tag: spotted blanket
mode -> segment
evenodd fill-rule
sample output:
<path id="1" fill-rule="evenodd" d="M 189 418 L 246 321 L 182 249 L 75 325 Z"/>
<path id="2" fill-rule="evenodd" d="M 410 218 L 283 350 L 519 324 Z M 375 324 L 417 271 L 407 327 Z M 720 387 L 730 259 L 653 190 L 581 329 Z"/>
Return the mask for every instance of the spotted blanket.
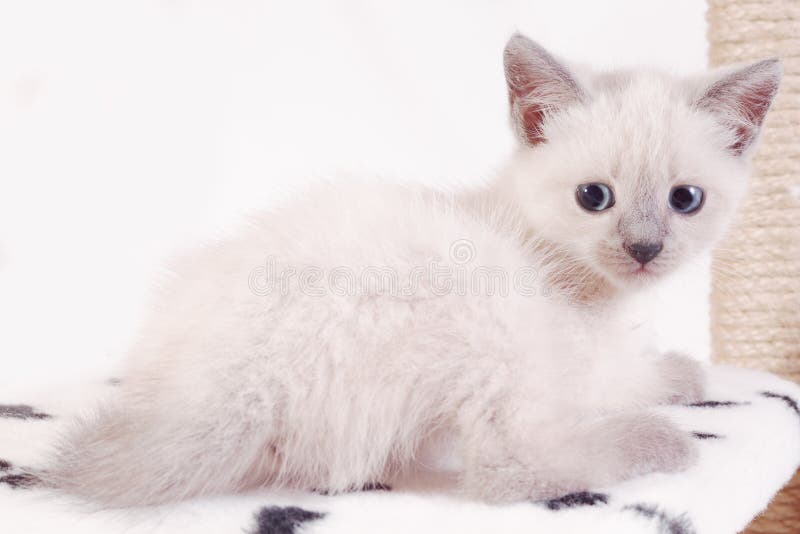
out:
<path id="1" fill-rule="evenodd" d="M 23 468 L 39 466 L 61 425 L 72 414 L 90 406 L 104 395 L 113 395 L 113 383 L 39 391 L 0 391 L 0 532 L 11 534 L 26 533 L 136 534 L 141 533 L 353 534 L 362 533 L 477 533 L 502 532 L 532 534 L 584 533 L 722 534 L 739 532 L 763 508 L 800 465 L 800 387 L 768 374 L 726 367 L 713 367 L 707 401 L 692 404 L 659 408 L 700 442 L 700 463 L 681 474 L 654 474 L 611 487 L 597 488 L 547 501 L 498 506 L 472 502 L 422 486 L 414 491 L 377 485 L 360 492 L 334 496 L 268 491 L 195 500 L 167 506 L 105 511 L 41 488 Z"/>

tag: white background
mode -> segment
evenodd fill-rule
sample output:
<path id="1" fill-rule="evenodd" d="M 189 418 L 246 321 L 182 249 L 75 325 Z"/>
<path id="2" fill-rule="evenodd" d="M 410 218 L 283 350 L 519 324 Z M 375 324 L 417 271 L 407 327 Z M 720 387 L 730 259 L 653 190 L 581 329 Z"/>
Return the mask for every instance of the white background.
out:
<path id="1" fill-rule="evenodd" d="M 142 314 L 148 288 L 165 257 L 227 227 L 240 215 L 274 203 L 308 181 L 341 173 L 374 174 L 450 187 L 479 181 L 492 173 L 513 146 L 507 123 L 500 51 L 513 30 L 521 30 L 563 57 L 601 67 L 655 65 L 681 74 L 705 68 L 705 1 L 524 1 L 266 2 L 244 1 L 191 2 L 179 0 L 120 2 L 2 0 L 0 10 L 0 385 L 104 374 L 122 354 Z M 651 298 L 662 345 L 684 347 L 700 357 L 708 357 L 708 277 L 703 264 Z"/>

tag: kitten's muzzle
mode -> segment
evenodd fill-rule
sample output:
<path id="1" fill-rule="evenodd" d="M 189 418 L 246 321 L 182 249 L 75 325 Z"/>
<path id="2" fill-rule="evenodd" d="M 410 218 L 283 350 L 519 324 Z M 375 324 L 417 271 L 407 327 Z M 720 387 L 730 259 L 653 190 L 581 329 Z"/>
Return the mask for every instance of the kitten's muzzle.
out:
<path id="1" fill-rule="evenodd" d="M 625 244 L 624 247 L 628 254 L 638 262 L 643 265 L 649 262 L 659 254 L 663 247 L 663 243 L 659 242 L 655 243 L 637 242 L 638 243 Z"/>

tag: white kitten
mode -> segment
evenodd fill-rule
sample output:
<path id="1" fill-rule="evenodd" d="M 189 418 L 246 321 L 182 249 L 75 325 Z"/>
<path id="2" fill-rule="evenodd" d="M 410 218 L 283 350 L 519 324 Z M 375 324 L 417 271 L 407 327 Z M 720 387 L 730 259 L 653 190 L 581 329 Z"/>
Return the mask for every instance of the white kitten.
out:
<path id="1" fill-rule="evenodd" d="M 697 401 L 703 393 L 702 367 L 680 355 L 654 355 L 626 312 L 627 297 L 716 242 L 744 193 L 754 141 L 780 80 L 780 67 L 775 59 L 687 80 L 641 71 L 604 73 L 573 72 L 529 39 L 517 34 L 507 43 L 505 62 L 513 123 L 522 144 L 504 170 L 486 189 L 455 195 L 373 184 L 320 187 L 280 210 L 262 215 L 235 238 L 209 246 L 174 265 L 175 276 L 130 354 L 116 398 L 93 417 L 78 421 L 65 436 L 44 479 L 57 487 L 115 506 L 162 502 L 271 484 L 339 492 L 390 480 L 411 468 L 423 442 L 441 428 L 449 429 L 462 462 L 460 480 L 465 494 L 493 501 L 537 499 L 605 485 L 653 471 L 677 471 L 692 463 L 694 451 L 691 437 L 648 409 L 658 403 Z"/>

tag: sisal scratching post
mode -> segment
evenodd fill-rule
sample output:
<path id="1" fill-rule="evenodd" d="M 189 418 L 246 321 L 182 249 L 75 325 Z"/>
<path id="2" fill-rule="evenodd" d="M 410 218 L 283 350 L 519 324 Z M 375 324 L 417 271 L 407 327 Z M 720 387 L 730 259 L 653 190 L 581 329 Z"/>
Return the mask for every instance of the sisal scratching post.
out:
<path id="1" fill-rule="evenodd" d="M 782 58 L 784 75 L 780 91 L 767 118 L 760 145 L 757 150 L 750 196 L 746 199 L 737 224 L 715 258 L 712 285 L 711 316 L 713 353 L 716 361 L 774 372 L 800 383 L 800 0 L 709 0 L 708 13 L 709 60 L 712 66 L 731 63 L 755 61 L 776 56 Z M 767 511 L 748 528 L 747 534 L 800 533 L 800 473 L 774 501 Z"/>

